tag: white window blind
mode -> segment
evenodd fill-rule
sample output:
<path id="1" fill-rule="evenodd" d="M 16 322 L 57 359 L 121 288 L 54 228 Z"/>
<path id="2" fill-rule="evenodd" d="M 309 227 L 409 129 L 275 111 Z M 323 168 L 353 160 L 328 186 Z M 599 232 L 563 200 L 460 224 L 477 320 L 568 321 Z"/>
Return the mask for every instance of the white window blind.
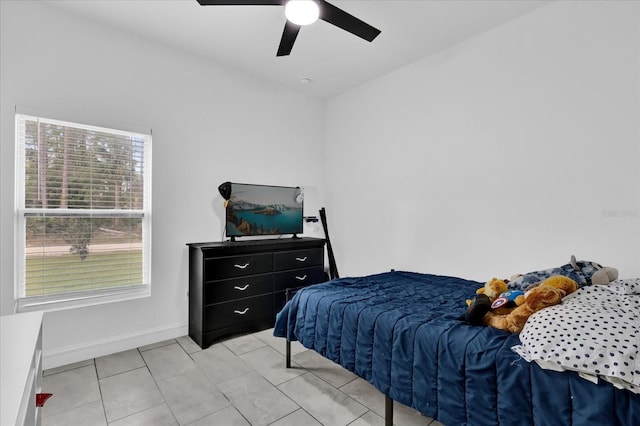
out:
<path id="1" fill-rule="evenodd" d="M 16 114 L 16 272 L 17 277 L 15 290 L 18 310 L 83 304 L 145 296 L 150 293 L 151 163 L 151 135 L 104 128 L 20 114 Z"/>

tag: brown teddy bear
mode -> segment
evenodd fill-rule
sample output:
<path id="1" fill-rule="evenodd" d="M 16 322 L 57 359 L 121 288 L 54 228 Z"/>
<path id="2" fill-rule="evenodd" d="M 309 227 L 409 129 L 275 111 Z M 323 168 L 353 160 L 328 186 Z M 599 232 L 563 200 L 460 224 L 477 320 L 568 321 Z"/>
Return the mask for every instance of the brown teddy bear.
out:
<path id="1" fill-rule="evenodd" d="M 507 282 L 509 281 L 493 278 L 488 282 L 481 288 L 476 291 L 476 294 L 483 294 L 487 295 L 490 299 L 494 300 L 503 292 L 507 290 Z"/>
<path id="2" fill-rule="evenodd" d="M 563 297 L 577 289 L 579 285 L 573 280 L 565 276 L 558 275 L 550 277 L 542 282 L 526 293 L 524 303 L 516 308 L 508 314 L 504 315 L 498 315 L 490 311 L 484 315 L 483 320 L 484 324 L 496 328 L 514 333 L 520 333 L 527 319 L 534 313 L 544 308 L 561 303 Z"/>
<path id="3" fill-rule="evenodd" d="M 501 280 L 493 277 L 490 281 L 486 282 L 484 286 L 476 290 L 476 295 L 484 295 L 488 297 L 492 303 L 499 295 L 507 290 L 507 282 L 509 281 Z M 470 299 L 466 301 L 468 307 L 475 301 Z"/>

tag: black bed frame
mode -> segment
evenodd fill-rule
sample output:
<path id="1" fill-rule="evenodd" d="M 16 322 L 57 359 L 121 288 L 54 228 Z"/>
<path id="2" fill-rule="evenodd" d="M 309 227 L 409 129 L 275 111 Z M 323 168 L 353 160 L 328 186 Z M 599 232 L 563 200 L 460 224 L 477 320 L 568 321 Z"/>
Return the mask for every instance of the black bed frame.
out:
<path id="1" fill-rule="evenodd" d="M 385 426 L 393 426 L 393 399 L 385 393 Z M 291 368 L 291 341 L 286 337 L 286 368 Z M 296 288 L 287 288 L 285 293 L 287 303 L 295 294 L 295 293 L 303 287 L 298 287 Z M 287 337 L 289 334 L 287 328 Z M 288 328 L 288 321 L 287 326 Z"/>

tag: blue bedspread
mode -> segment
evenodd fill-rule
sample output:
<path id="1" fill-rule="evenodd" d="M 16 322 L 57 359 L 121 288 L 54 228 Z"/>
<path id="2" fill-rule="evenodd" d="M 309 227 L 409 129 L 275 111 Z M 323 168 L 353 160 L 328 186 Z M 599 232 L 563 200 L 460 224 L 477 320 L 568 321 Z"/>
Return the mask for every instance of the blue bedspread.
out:
<path id="1" fill-rule="evenodd" d="M 534 363 L 529 364 L 509 348 L 520 343 L 517 335 L 486 327 L 465 325 L 463 318 L 466 310 L 465 299 L 471 298 L 482 283 L 452 277 L 404 272 L 390 272 L 366 277 L 340 279 L 308 287 L 299 291 L 277 316 L 274 335 L 296 340 L 368 381 L 384 394 L 447 425 L 637 425 L 640 420 L 640 395 L 617 389 L 607 383 L 594 384 L 581 378 L 575 373 L 543 370 Z"/>

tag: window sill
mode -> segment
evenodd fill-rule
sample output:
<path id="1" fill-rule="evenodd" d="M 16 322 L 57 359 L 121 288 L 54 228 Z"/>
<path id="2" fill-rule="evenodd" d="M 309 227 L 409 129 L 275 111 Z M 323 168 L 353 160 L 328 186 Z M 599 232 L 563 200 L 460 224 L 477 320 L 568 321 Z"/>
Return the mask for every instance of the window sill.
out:
<path id="1" fill-rule="evenodd" d="M 71 294 L 63 296 L 33 297 L 20 299 L 16 301 L 16 312 L 45 311 L 57 311 L 110 303 L 119 302 L 148 297 L 151 295 L 150 286 L 146 285 L 114 290 L 110 290 L 103 293 L 90 292 L 86 293 Z"/>

